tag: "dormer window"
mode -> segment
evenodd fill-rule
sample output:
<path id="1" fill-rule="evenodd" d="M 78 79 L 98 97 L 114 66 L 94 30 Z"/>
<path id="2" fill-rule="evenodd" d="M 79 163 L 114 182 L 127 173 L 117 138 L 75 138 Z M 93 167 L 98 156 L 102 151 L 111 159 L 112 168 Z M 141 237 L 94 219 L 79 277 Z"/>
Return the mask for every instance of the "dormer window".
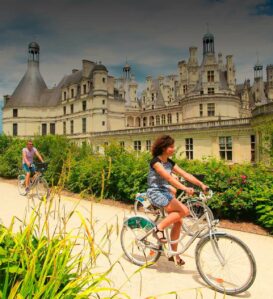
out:
<path id="1" fill-rule="evenodd" d="M 214 82 L 214 71 L 208 71 L 207 74 L 207 81 L 210 82 Z"/>
<path id="2" fill-rule="evenodd" d="M 74 98 L 74 89 L 71 89 L 71 98 Z"/>
<path id="3" fill-rule="evenodd" d="M 66 100 L 67 98 L 67 93 L 65 91 L 63 94 L 63 99 Z"/>
<path id="4" fill-rule="evenodd" d="M 86 89 L 87 91 L 86 87 L 87 87 L 85 83 L 83 86 L 83 94 L 86 94 Z"/>

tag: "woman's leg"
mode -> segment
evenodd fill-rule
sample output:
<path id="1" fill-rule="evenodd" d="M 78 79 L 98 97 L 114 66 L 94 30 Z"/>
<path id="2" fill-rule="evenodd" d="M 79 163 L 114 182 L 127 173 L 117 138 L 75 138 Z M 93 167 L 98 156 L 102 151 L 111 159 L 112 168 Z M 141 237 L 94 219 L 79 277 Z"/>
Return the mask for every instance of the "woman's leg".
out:
<path id="1" fill-rule="evenodd" d="M 186 216 L 189 215 L 189 211 L 187 207 L 175 198 L 174 197 L 166 207 L 164 207 L 165 211 L 168 213 L 167 217 L 162 220 L 158 225 L 158 229 L 162 230 L 171 225 L 172 224 L 176 223 L 177 221 L 181 221 L 181 218 Z"/>
<path id="2" fill-rule="evenodd" d="M 176 240 L 179 238 L 182 224 L 182 218 L 187 216 L 189 215 L 189 211 L 187 207 L 175 198 L 171 200 L 171 201 L 165 208 L 165 210 L 168 214 L 168 216 L 160 222 L 161 223 L 157 226 L 159 230 L 163 230 L 164 229 L 170 225 L 173 224 L 173 226 L 171 232 L 171 240 Z M 178 243 L 176 243 L 171 245 L 173 251 L 177 251 Z M 177 260 L 181 260 L 179 256 L 177 256 Z"/>

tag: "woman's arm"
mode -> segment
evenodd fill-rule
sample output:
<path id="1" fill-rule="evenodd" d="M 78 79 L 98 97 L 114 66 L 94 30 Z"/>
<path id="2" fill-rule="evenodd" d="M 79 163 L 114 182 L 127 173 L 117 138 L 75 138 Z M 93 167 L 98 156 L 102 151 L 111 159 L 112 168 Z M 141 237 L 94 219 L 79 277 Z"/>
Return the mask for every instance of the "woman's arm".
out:
<path id="1" fill-rule="evenodd" d="M 192 175 L 188 173 L 182 169 L 176 164 L 175 165 L 173 168 L 173 172 L 183 177 L 185 180 L 190 182 L 197 186 L 198 186 L 204 191 L 205 191 L 209 188 L 205 184 Z"/>
<path id="2" fill-rule="evenodd" d="M 156 162 L 153 166 L 153 167 L 158 174 L 172 185 L 177 188 L 182 190 L 191 195 L 193 195 L 194 191 L 193 188 L 189 188 L 180 183 L 178 180 L 165 170 L 165 169 L 160 162 Z"/>

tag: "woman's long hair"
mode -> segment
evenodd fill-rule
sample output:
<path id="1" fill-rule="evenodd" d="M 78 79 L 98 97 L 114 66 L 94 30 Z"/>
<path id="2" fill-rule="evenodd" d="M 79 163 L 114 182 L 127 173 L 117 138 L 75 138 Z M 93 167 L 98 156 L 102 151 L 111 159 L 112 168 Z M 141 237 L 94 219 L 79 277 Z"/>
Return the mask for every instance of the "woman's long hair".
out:
<path id="1" fill-rule="evenodd" d="M 155 157 L 162 154 L 165 149 L 170 146 L 174 144 L 174 140 L 171 136 L 167 135 L 163 135 L 159 137 L 155 140 L 155 141 L 152 146 L 151 152 L 152 152 L 153 157 Z"/>

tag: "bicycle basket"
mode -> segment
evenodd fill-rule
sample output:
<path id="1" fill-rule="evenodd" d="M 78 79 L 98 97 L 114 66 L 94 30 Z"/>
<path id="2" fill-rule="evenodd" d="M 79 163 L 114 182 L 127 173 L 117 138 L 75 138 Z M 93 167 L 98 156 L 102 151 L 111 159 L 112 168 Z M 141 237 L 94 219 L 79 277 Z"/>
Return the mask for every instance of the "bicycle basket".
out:
<path id="1" fill-rule="evenodd" d="M 36 171 L 41 172 L 43 172 L 47 170 L 48 163 L 37 163 L 35 164 L 36 170 Z"/>

